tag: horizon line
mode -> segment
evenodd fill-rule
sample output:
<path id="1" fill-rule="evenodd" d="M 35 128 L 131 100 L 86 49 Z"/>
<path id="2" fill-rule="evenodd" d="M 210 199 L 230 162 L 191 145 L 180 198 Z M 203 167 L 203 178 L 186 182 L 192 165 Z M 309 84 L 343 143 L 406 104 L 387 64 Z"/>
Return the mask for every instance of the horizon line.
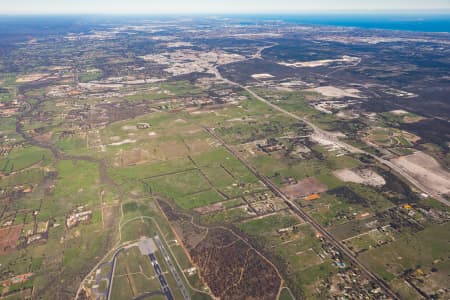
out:
<path id="1" fill-rule="evenodd" d="M 442 14 L 440 15 L 450 14 L 450 8 L 443 8 L 441 9 L 412 9 L 408 10 L 400 9 L 393 9 L 389 10 L 379 9 L 352 10 L 344 9 L 316 10 L 300 10 L 294 12 L 290 11 L 266 12 L 262 11 L 256 12 L 247 11 L 241 12 L 219 12 L 215 11 L 207 12 L 129 12 L 125 13 L 117 12 L 39 12 L 14 12 L 0 13 L 0 16 L 97 16 L 175 16 L 223 16 L 244 15 L 249 16 L 256 15 L 269 16 L 290 15 L 292 16 L 306 14 L 335 14 L 356 13 L 360 14 L 383 13 L 390 14 L 388 13 L 405 14 Z"/>

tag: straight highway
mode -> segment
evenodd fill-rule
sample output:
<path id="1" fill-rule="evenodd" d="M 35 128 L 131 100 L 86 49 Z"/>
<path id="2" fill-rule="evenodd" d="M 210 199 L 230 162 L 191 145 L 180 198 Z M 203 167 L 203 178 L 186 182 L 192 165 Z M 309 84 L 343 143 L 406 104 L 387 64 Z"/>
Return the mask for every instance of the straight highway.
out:
<path id="1" fill-rule="evenodd" d="M 393 299 L 400 299 L 383 280 L 373 273 L 363 264 L 359 260 L 352 252 L 319 223 L 311 217 L 286 196 L 281 190 L 268 179 L 245 161 L 240 155 L 239 153 L 232 148 L 219 136 L 215 132 L 209 128 L 202 126 L 207 132 L 217 140 L 251 172 L 262 182 L 276 195 L 283 199 L 290 209 L 304 220 L 312 225 L 322 236 L 326 238 L 343 254 L 355 265 L 359 267 L 365 275 L 376 283 Z"/>

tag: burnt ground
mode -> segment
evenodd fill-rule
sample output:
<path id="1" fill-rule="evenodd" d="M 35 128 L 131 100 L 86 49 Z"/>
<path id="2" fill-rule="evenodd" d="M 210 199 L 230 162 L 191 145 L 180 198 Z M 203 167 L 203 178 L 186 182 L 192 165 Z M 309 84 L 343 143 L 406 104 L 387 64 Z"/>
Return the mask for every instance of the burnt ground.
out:
<path id="1" fill-rule="evenodd" d="M 450 60 L 448 59 L 450 52 L 450 44 L 434 42 L 445 37 L 440 35 L 423 37 L 433 41 L 427 42 L 417 41 L 407 38 L 418 38 L 417 35 L 411 37 L 407 33 L 403 33 L 405 40 L 401 41 L 372 44 L 355 43 L 349 44 L 329 41 L 317 40 L 322 34 L 318 33 L 305 38 L 306 34 L 288 38 L 277 39 L 277 46 L 264 50 L 263 54 L 264 62 L 255 60 L 239 69 L 239 76 L 243 76 L 242 69 L 247 68 L 253 73 L 269 73 L 274 72 L 276 76 L 281 73 L 294 75 L 307 82 L 318 83 L 307 79 L 316 75 L 324 85 L 345 85 L 353 83 L 364 85 L 369 84 L 373 85 L 367 90 L 371 106 L 377 106 L 377 101 L 382 101 L 379 106 L 403 107 L 409 110 L 428 117 L 440 117 L 448 120 L 450 113 L 450 83 L 449 76 Z M 285 61 L 289 62 L 331 59 L 341 58 L 343 55 L 352 56 L 361 58 L 361 63 L 354 67 L 336 68 L 332 65 L 312 68 L 301 68 L 275 67 L 276 62 Z M 388 95 L 379 90 L 388 87 L 415 93 L 418 97 L 412 98 L 405 98 Z M 387 38 L 397 37 L 391 36 L 389 32 L 374 32 L 374 37 L 383 35 Z M 371 32 L 367 30 L 364 34 L 370 36 Z M 361 32 L 355 32 L 355 36 L 361 35 Z M 266 72 L 259 71 L 264 67 Z M 328 35 L 325 31 L 323 35 Z"/>
<path id="2" fill-rule="evenodd" d="M 419 143 L 425 143 L 430 142 L 438 145 L 444 148 L 444 149 L 448 149 L 448 142 L 450 139 L 450 123 L 446 121 L 438 119 L 428 119 L 416 123 L 406 124 L 402 124 L 399 128 L 406 130 L 415 134 L 419 135 L 422 139 Z"/>
<path id="3" fill-rule="evenodd" d="M 271 265 L 257 253 L 241 240 L 237 238 L 227 230 L 223 229 L 212 229 L 201 243 L 196 247 L 190 251 L 191 259 L 198 265 L 202 277 L 208 284 L 214 294 L 222 299 L 275 299 L 281 283 L 281 280 Z"/>
<path id="4" fill-rule="evenodd" d="M 245 83 L 256 82 L 251 76 L 254 74 L 264 73 L 268 73 L 274 76 L 274 80 L 280 80 L 288 78 L 293 76 L 297 76 L 301 74 L 305 75 L 306 71 L 297 71 L 292 68 L 275 63 L 270 61 L 258 59 L 253 59 L 251 60 L 228 64 L 219 68 L 220 71 L 223 76 L 235 82 Z"/>

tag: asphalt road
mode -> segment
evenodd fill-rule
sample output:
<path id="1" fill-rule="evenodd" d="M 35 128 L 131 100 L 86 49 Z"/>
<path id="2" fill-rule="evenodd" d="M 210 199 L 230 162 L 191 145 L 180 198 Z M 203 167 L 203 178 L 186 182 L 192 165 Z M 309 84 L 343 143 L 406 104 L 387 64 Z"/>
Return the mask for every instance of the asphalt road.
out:
<path id="1" fill-rule="evenodd" d="M 111 297 L 111 293 L 113 281 L 113 277 L 115 272 L 116 264 L 116 260 L 117 256 L 126 248 L 121 248 L 116 251 L 111 260 L 112 267 L 109 274 L 108 284 L 106 292 L 107 298 L 109 300 Z"/>

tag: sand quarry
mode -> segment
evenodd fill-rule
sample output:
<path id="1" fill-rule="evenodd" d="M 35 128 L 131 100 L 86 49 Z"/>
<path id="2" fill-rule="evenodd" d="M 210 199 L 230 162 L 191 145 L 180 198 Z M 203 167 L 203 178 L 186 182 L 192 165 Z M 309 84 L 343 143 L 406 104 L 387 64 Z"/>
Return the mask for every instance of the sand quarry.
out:
<path id="1" fill-rule="evenodd" d="M 270 74 L 266 73 L 263 73 L 259 74 L 255 74 L 251 75 L 252 78 L 257 79 L 269 79 L 274 78 L 274 76 Z"/>
<path id="2" fill-rule="evenodd" d="M 330 59 L 318 60 L 301 62 L 289 63 L 283 62 L 279 64 L 291 67 L 310 67 L 310 68 L 323 66 L 327 66 L 333 63 L 344 63 L 353 65 L 357 65 L 361 62 L 361 58 L 357 57 L 347 56 L 345 55 L 341 57 L 343 58 L 337 59 Z"/>
<path id="3" fill-rule="evenodd" d="M 386 183 L 383 177 L 378 174 L 374 171 L 370 169 L 364 169 L 357 168 L 353 169 L 343 169 L 332 172 L 336 177 L 342 181 L 347 182 L 357 183 L 371 186 L 378 187 L 385 185 Z"/>
<path id="4" fill-rule="evenodd" d="M 393 159 L 391 161 L 411 176 L 430 189 L 435 192 L 442 195 L 450 194 L 450 173 L 446 170 L 432 157 L 422 152 L 418 151 L 413 154 Z"/>
<path id="5" fill-rule="evenodd" d="M 335 98 L 351 97 L 352 98 L 361 98 L 360 94 L 359 96 L 360 91 L 356 89 L 353 88 L 343 89 L 332 86 L 320 86 L 322 87 L 318 87 L 310 89 L 306 89 L 305 91 L 312 92 L 316 92 L 326 97 Z"/>

